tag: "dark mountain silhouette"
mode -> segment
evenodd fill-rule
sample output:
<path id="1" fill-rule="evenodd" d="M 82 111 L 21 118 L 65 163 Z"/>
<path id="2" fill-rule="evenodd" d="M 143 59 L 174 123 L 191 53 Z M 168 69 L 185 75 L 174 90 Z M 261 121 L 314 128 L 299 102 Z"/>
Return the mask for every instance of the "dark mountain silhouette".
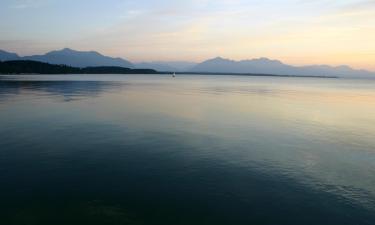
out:
<path id="1" fill-rule="evenodd" d="M 301 67 L 287 65 L 277 60 L 272 60 L 265 58 L 261 58 L 249 60 L 245 60 L 237 61 L 217 57 L 203 62 L 197 65 L 190 70 L 193 72 L 216 73 L 247 73 L 264 74 L 287 75 L 310 76 L 326 76 L 349 77 L 362 77 L 375 76 L 375 73 L 363 70 L 356 70 L 351 68 L 347 66 L 340 66 L 336 67 L 324 65 L 301 66 Z"/>
<path id="2" fill-rule="evenodd" d="M 12 53 L 1 50 L 0 51 L 0 61 L 16 60 L 18 60 L 20 58 L 16 53 Z"/>
<path id="3" fill-rule="evenodd" d="M 78 51 L 67 48 L 57 51 L 52 51 L 43 55 L 26 56 L 21 58 L 23 60 L 30 60 L 44 62 L 52 64 L 62 64 L 71 66 L 75 67 L 79 67 L 84 68 L 82 67 L 105 66 L 116 66 L 121 67 L 132 68 L 135 66 L 130 62 L 121 58 L 114 58 L 106 56 L 94 51 Z"/>
<path id="4" fill-rule="evenodd" d="M 133 69 L 122 67 L 105 66 L 103 67 L 87 67 L 83 68 L 73 67 L 65 65 L 55 65 L 41 62 L 37 61 L 25 60 L 16 60 L 10 61 L 0 62 L 0 74 L 154 74 L 158 72 L 151 69 Z"/>

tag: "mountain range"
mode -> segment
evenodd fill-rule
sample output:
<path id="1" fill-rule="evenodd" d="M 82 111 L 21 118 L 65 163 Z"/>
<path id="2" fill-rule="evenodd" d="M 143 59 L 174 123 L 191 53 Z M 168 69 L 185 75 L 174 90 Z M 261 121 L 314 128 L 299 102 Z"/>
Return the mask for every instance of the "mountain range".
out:
<path id="1" fill-rule="evenodd" d="M 10 53 L 5 51 L 0 50 L 0 61 L 15 60 L 29 60 L 36 61 L 53 64 L 62 64 L 74 67 L 84 68 L 85 67 L 108 66 L 113 66 L 129 68 L 134 68 L 134 65 L 130 62 L 121 58 L 114 58 L 106 56 L 94 51 L 77 51 L 67 48 L 57 51 L 52 51 L 47 53 L 43 55 L 37 55 L 27 56 L 21 57 L 14 53 Z"/>
<path id="2" fill-rule="evenodd" d="M 300 66 L 294 66 L 285 64 L 280 61 L 266 58 L 262 58 L 247 60 L 236 61 L 219 57 L 207 60 L 197 64 L 189 62 L 153 62 L 133 63 L 127 60 L 120 58 L 115 58 L 106 56 L 94 51 L 78 51 L 67 48 L 61 50 L 49 52 L 43 55 L 34 55 L 21 57 L 15 53 L 12 53 L 0 50 L 0 61 L 17 60 L 30 60 L 43 62 L 52 64 L 65 65 L 82 68 L 86 67 L 109 66 L 114 66 L 128 68 L 144 68 L 153 69 L 158 71 L 206 73 L 221 73 L 258 74 L 291 75 L 306 76 L 326 76 L 349 77 L 375 77 L 375 72 L 371 72 L 364 70 L 359 70 L 353 69 L 348 66 L 334 66 L 322 65 Z"/>
<path id="3" fill-rule="evenodd" d="M 285 64 L 277 60 L 273 60 L 266 58 L 262 58 L 247 60 L 236 61 L 219 57 L 202 62 L 191 69 L 192 72 L 229 73 L 245 73 L 264 74 L 287 75 L 310 76 L 326 76 L 349 77 L 364 77 L 375 76 L 375 73 L 364 70 L 359 70 L 353 69 L 348 66 L 337 66 L 337 67 L 325 65 L 299 66 L 293 66 Z"/>

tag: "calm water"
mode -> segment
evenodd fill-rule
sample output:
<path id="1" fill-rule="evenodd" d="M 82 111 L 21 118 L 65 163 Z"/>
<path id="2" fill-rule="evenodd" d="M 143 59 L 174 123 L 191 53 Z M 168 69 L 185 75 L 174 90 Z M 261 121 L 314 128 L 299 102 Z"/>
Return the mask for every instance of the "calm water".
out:
<path id="1" fill-rule="evenodd" d="M 360 80 L 224 76 L 179 76 L 174 79 L 168 76 L 74 75 L 34 76 L 0 76 L 0 224 L 19 225 L 134 224 L 183 225 L 216 224 L 329 224 L 352 225 L 375 224 L 375 80 Z"/>

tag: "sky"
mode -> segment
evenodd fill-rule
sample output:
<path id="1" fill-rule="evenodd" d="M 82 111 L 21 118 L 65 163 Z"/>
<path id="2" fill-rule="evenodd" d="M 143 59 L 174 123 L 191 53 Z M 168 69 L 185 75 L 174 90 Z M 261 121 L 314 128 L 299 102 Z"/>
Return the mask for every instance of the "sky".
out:
<path id="1" fill-rule="evenodd" d="M 375 0 L 147 0 L 0 0 L 0 49 L 17 53 L 21 55 L 40 54 L 53 50 L 67 47 L 78 50 L 96 50 L 106 55 L 120 57 L 136 62 L 145 61 L 187 61 L 198 62 L 219 56 L 236 60 L 264 57 L 281 60 L 285 63 L 296 65 L 327 64 L 332 65 L 344 65 L 375 71 Z"/>

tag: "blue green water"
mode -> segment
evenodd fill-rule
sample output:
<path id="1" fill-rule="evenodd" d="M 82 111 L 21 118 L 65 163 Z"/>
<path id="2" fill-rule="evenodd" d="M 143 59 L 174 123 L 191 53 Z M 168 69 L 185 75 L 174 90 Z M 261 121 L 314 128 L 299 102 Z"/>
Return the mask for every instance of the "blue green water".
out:
<path id="1" fill-rule="evenodd" d="M 128 75 L 29 75 L 25 76 L 0 76 L 0 224 L 16 225 L 134 224 L 183 225 L 202 224 L 341 224 L 375 224 L 375 80 L 218 76 L 196 76 Z"/>

